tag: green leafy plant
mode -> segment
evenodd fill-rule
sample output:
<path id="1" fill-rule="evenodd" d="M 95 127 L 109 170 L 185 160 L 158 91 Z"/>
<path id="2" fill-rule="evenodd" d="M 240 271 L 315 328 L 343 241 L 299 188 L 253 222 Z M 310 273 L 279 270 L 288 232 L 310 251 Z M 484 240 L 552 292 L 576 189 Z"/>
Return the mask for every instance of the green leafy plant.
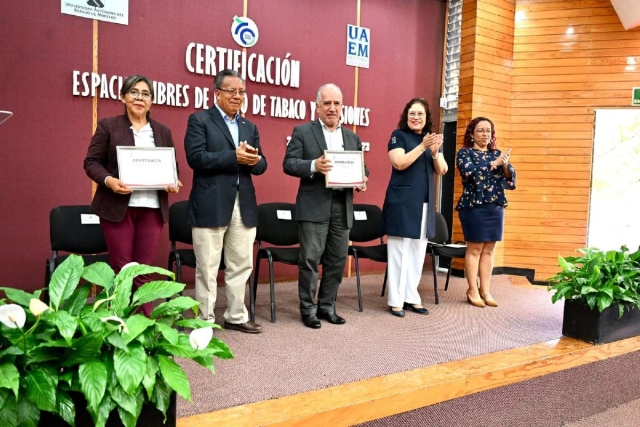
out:
<path id="1" fill-rule="evenodd" d="M 583 256 L 575 257 L 559 258 L 559 266 L 563 270 L 549 279 L 549 291 L 555 291 L 552 297 L 553 303 L 561 299 L 575 299 L 587 305 L 593 310 L 597 308 L 600 312 L 613 305 L 618 307 L 620 318 L 623 314 L 625 307 L 630 309 L 634 306 L 640 308 L 640 250 L 632 253 L 624 246 L 619 250 L 603 251 L 593 248 L 586 248 L 578 250 Z"/>
<path id="2" fill-rule="evenodd" d="M 72 254 L 54 271 L 49 288 L 50 305 L 40 301 L 41 291 L 30 294 L 20 289 L 0 288 L 12 302 L 0 299 L 0 425 L 4 427 L 18 426 L 33 427 L 38 426 L 41 410 L 58 415 L 73 426 L 75 417 L 75 408 L 72 397 L 76 393 L 82 394 L 96 426 L 104 426 L 111 411 L 116 409 L 125 427 L 135 426 L 143 405 L 149 401 L 165 415 L 173 392 L 191 402 L 190 385 L 184 370 L 174 361 L 174 357 L 188 358 L 214 372 L 214 357 L 225 359 L 233 357 L 227 345 L 213 336 L 213 328 L 218 326 L 199 319 L 183 319 L 183 312 L 192 308 L 197 313 L 198 302 L 189 297 L 179 296 L 157 305 L 148 318 L 137 312 L 142 304 L 160 299 L 172 298 L 186 286 L 169 280 L 152 281 L 133 291 L 133 279 L 138 275 L 155 273 L 174 278 L 174 273 L 160 268 L 143 265 L 128 265 L 116 276 L 108 264 L 96 263 L 85 267 L 81 257 Z M 90 284 L 99 285 L 101 289 L 93 304 L 89 302 Z M 194 329 L 189 335 L 178 330 L 178 326 Z M 82 278 L 89 283 L 80 285 Z"/>

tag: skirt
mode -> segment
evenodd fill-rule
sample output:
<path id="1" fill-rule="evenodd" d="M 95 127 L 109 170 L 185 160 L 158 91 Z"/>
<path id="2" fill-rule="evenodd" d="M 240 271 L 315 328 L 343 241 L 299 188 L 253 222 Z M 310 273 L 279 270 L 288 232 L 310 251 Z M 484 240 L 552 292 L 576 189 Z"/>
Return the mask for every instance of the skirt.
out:
<path id="1" fill-rule="evenodd" d="M 458 211 L 466 242 L 486 242 L 501 241 L 503 236 L 504 212 L 504 207 L 496 204 L 488 204 L 484 205 L 477 205 L 473 208 L 469 209 L 462 209 Z"/>

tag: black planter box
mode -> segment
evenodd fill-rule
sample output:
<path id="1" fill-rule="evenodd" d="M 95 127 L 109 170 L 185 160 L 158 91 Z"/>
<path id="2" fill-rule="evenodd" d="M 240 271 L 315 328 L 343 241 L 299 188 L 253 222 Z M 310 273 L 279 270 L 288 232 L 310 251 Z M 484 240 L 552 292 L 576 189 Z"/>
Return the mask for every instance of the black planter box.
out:
<path id="1" fill-rule="evenodd" d="M 605 309 L 601 314 L 597 309 L 591 310 L 588 305 L 582 303 L 576 300 L 565 300 L 562 333 L 565 336 L 578 339 L 595 344 L 603 344 L 635 336 L 640 335 L 640 311 L 636 306 L 632 306 L 632 310 L 625 308 L 623 316 L 619 318 L 618 306 L 612 306 Z"/>
<path id="2" fill-rule="evenodd" d="M 171 396 L 169 407 L 167 410 L 167 422 L 163 423 L 164 417 L 160 411 L 151 403 L 144 404 L 136 425 L 138 427 L 176 427 L 176 393 L 174 392 Z M 93 421 L 87 409 L 87 403 L 82 394 L 74 394 L 72 397 L 76 408 L 75 427 L 94 427 Z M 40 427 L 69 427 L 69 424 L 56 415 L 42 411 L 38 425 Z M 116 410 L 111 412 L 106 424 L 107 427 L 124 427 Z"/>

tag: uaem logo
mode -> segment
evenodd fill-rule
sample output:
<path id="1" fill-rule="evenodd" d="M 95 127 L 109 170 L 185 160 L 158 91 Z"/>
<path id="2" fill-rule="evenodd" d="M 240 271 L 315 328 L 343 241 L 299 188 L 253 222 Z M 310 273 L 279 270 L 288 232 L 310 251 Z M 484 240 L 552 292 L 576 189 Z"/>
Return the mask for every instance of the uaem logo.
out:
<path id="1" fill-rule="evenodd" d="M 87 3 L 88 5 L 93 7 L 104 8 L 105 5 L 104 5 L 103 1 L 97 0 L 88 0 Z"/>
<path id="2" fill-rule="evenodd" d="M 231 28 L 232 37 L 241 47 L 252 47 L 257 42 L 259 35 L 258 28 L 254 21 L 249 18 L 234 16 Z"/>

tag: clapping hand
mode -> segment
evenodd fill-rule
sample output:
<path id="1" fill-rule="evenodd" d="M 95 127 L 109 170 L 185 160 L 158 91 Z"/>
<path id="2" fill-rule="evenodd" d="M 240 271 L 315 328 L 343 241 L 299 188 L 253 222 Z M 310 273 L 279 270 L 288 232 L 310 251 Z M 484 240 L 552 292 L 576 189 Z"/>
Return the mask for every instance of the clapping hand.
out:
<path id="1" fill-rule="evenodd" d="M 512 150 L 510 147 L 509 149 L 501 153 L 501 154 L 495 161 L 491 163 L 491 168 L 492 170 L 497 168 L 497 167 L 501 165 L 506 166 L 509 162 L 509 158 Z"/>
<path id="2" fill-rule="evenodd" d="M 258 153 L 258 150 L 250 145 L 246 141 L 242 141 L 236 151 L 236 155 L 238 164 L 240 164 L 252 166 L 256 164 L 260 161 L 261 157 Z"/>
<path id="3" fill-rule="evenodd" d="M 502 160 L 502 164 L 504 165 L 508 165 L 509 161 L 509 159 L 512 149 L 510 148 L 504 153 L 502 153 L 503 158 Z"/>
<path id="4" fill-rule="evenodd" d="M 244 141 L 245 145 L 245 151 L 250 154 L 253 154 L 258 155 L 258 149 L 253 147 Z"/>
<path id="5" fill-rule="evenodd" d="M 421 142 L 422 148 L 426 151 L 428 148 L 431 152 L 432 157 L 434 157 L 438 154 L 439 150 L 442 145 L 443 141 L 443 134 L 436 134 L 432 133 L 430 134 L 426 134 Z"/>

